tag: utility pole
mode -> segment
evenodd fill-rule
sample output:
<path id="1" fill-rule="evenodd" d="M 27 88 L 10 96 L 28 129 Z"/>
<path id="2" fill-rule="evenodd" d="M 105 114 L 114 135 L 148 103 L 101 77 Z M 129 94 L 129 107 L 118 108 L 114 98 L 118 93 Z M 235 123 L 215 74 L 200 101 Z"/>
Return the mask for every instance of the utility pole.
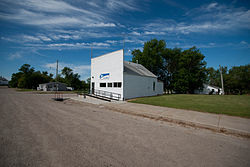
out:
<path id="1" fill-rule="evenodd" d="M 222 72 L 222 68 L 219 64 L 220 69 L 221 81 L 222 91 L 222 95 L 224 95 L 224 88 L 223 77 Z"/>
<path id="2" fill-rule="evenodd" d="M 56 72 L 56 81 L 58 78 L 58 61 L 57 59 Z"/>

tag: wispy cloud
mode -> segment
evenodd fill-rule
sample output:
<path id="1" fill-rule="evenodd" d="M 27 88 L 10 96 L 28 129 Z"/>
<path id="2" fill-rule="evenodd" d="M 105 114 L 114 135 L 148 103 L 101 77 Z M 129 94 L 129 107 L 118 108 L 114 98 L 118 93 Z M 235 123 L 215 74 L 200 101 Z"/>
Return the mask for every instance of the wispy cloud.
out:
<path id="1" fill-rule="evenodd" d="M 23 43 L 23 41 L 28 42 L 26 41 L 33 42 L 41 42 L 41 39 L 39 37 L 28 35 L 22 35 L 21 37 Z"/>
<path id="2" fill-rule="evenodd" d="M 135 45 L 137 47 L 153 37 L 165 39 L 171 42 L 171 38 L 178 38 L 178 36 L 187 35 L 194 33 L 214 33 L 219 32 L 227 33 L 233 31 L 238 31 L 243 29 L 249 31 L 250 27 L 250 10 L 243 8 L 236 8 L 229 5 L 223 5 L 216 2 L 206 4 L 194 9 L 189 10 L 183 17 L 188 21 L 182 21 L 170 19 L 161 19 L 145 20 L 146 24 L 142 23 L 133 26 L 119 23 L 113 15 L 125 11 L 136 12 L 140 11 L 139 5 L 138 1 L 128 0 L 129 1 L 115 0 L 104 0 L 82 1 L 82 2 L 66 0 L 62 1 L 50 0 L 39 1 L 33 0 L 13 1 L 1 0 L 0 7 L 2 6 L 0 13 L 0 19 L 4 19 L 15 22 L 19 24 L 26 24 L 43 28 L 36 32 L 29 32 L 29 34 L 21 34 L 10 36 L 3 36 L 0 40 L 11 42 L 15 42 L 29 48 L 35 48 L 38 50 L 45 50 L 82 49 L 91 47 L 101 49 L 105 49 L 109 47 L 121 46 L 125 37 L 125 45 Z M 182 5 L 172 0 L 164 0 L 165 3 L 174 7 Z M 199 45 L 203 47 L 215 47 L 207 44 Z M 185 44 L 184 46 L 189 46 Z"/>
<path id="3" fill-rule="evenodd" d="M 176 2 L 176 0 L 164 0 L 165 3 L 171 6 L 176 8 L 180 8 L 184 10 L 188 10 L 186 6 Z"/>
<path id="4" fill-rule="evenodd" d="M 81 77 L 82 79 L 86 79 L 90 76 L 90 72 L 91 66 L 89 65 L 78 65 L 72 64 L 61 62 L 59 62 L 58 68 L 60 72 L 64 67 L 68 67 L 72 69 L 74 73 L 77 73 L 82 76 Z M 53 73 L 54 74 L 56 70 L 57 64 L 55 63 L 46 63 L 48 64 L 44 64 L 43 66 L 49 73 Z"/>
<path id="5" fill-rule="evenodd" d="M 84 27 L 114 27 L 116 24 L 109 22 L 103 22 L 103 20 L 109 20 L 105 16 L 93 11 L 76 7 L 71 5 L 68 3 L 62 1 L 48 0 L 41 1 L 31 0 L 25 0 L 23 1 L 4 1 L 6 6 L 8 3 L 8 10 L 4 10 L 0 14 L 0 19 L 6 19 L 10 21 L 18 22 L 24 24 L 43 27 L 47 28 L 51 28 L 58 27 L 56 28 L 65 27 L 81 26 Z"/>
<path id="6" fill-rule="evenodd" d="M 139 9 L 137 6 L 136 8 L 135 1 L 127 0 L 128 1 L 120 0 L 107 0 L 106 5 L 110 10 L 116 10 L 114 11 L 119 10 L 139 10 Z"/>
<path id="7" fill-rule="evenodd" d="M 68 43 L 30 43 L 24 44 L 24 47 L 22 48 L 27 50 L 28 48 L 34 50 L 68 50 L 85 49 L 93 48 L 96 49 L 107 49 L 114 43 L 106 42 L 72 42 Z"/>
<path id="8" fill-rule="evenodd" d="M 153 31 L 145 31 L 144 34 L 147 35 L 165 35 L 166 33 L 165 32 Z"/>
<path id="9" fill-rule="evenodd" d="M 234 8 L 230 6 L 221 5 L 215 2 L 214 2 L 189 11 L 186 15 L 188 22 L 177 22 L 174 20 L 162 20 L 164 19 L 155 20 L 150 23 L 145 25 L 144 28 L 145 34 L 150 34 L 150 30 L 155 29 L 153 34 L 162 33 L 175 33 L 179 34 L 200 33 L 208 33 L 212 31 L 221 31 L 225 32 L 225 30 L 231 31 L 235 31 L 243 29 L 250 30 L 250 10 L 242 8 Z"/>
<path id="10" fill-rule="evenodd" d="M 133 31 L 129 34 L 134 35 L 138 36 L 142 34 L 136 31 Z"/>
<path id="11" fill-rule="evenodd" d="M 88 24 L 87 27 L 115 27 L 117 26 L 113 23 L 105 23 L 102 22 L 98 23 Z"/>
<path id="12" fill-rule="evenodd" d="M 172 48 L 176 47 L 179 48 L 183 48 L 185 49 L 190 48 L 194 46 L 195 46 L 200 49 L 203 48 L 221 48 L 226 47 L 224 48 L 228 47 L 236 49 L 241 48 L 250 48 L 250 44 L 249 43 L 245 41 L 240 41 L 242 42 L 236 42 L 218 43 L 213 42 L 205 43 L 192 43 L 188 42 L 190 43 L 184 42 L 171 42 L 167 43 L 168 45 L 168 47 Z"/>
<path id="13" fill-rule="evenodd" d="M 242 41 L 239 43 L 241 47 L 248 48 L 250 48 L 250 43 L 249 43 L 245 41 Z"/>
<path id="14" fill-rule="evenodd" d="M 8 59 L 11 60 L 19 59 L 23 56 L 18 52 L 11 54 L 8 56 Z"/>
<path id="15" fill-rule="evenodd" d="M 61 49 L 66 47 L 74 49 L 87 48 L 102 48 L 109 47 L 110 45 L 109 43 L 101 42 L 86 43 L 82 42 L 83 43 L 76 42 L 78 43 L 58 43 L 48 44 L 47 47 L 51 49 Z"/>

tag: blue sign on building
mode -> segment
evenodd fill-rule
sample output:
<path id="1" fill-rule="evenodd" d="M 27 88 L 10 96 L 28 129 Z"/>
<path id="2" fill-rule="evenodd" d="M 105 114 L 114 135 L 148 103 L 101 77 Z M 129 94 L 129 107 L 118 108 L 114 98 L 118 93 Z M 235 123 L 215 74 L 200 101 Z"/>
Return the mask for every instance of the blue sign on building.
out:
<path id="1" fill-rule="evenodd" d="M 100 79 L 109 79 L 110 75 L 110 73 L 104 73 L 100 75 Z"/>

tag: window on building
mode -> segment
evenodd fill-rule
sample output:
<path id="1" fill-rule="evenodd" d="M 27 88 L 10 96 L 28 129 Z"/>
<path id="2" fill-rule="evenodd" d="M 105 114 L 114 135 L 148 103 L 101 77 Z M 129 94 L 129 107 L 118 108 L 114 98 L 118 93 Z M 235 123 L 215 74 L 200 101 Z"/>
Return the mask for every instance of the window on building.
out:
<path id="1" fill-rule="evenodd" d="M 100 83 L 100 87 L 106 87 L 106 83 Z"/>
<path id="2" fill-rule="evenodd" d="M 153 91 L 155 91 L 155 82 L 153 82 Z"/>
<path id="3" fill-rule="evenodd" d="M 122 84 L 121 82 L 114 82 L 113 85 L 113 87 L 117 87 L 121 88 Z"/>
<path id="4" fill-rule="evenodd" d="M 121 82 L 118 82 L 118 87 L 121 88 L 122 84 Z"/>
<path id="5" fill-rule="evenodd" d="M 108 87 L 112 87 L 112 83 L 108 83 Z"/>

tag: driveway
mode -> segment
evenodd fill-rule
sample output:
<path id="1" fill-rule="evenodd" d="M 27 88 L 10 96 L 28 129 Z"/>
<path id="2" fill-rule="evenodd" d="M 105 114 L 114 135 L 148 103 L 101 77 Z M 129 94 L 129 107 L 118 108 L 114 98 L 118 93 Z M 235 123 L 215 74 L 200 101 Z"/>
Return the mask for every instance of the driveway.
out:
<path id="1" fill-rule="evenodd" d="M 185 127 L 170 123 L 114 112 L 102 105 L 97 105 L 68 100 L 61 102 L 57 102 L 52 100 L 53 95 L 36 94 L 25 92 L 18 92 L 4 87 L 0 87 L 0 166 L 54 166 L 116 166 L 204 166 L 250 166 L 250 140 L 248 139 L 217 133 L 203 129 L 197 129 L 189 127 Z"/>

